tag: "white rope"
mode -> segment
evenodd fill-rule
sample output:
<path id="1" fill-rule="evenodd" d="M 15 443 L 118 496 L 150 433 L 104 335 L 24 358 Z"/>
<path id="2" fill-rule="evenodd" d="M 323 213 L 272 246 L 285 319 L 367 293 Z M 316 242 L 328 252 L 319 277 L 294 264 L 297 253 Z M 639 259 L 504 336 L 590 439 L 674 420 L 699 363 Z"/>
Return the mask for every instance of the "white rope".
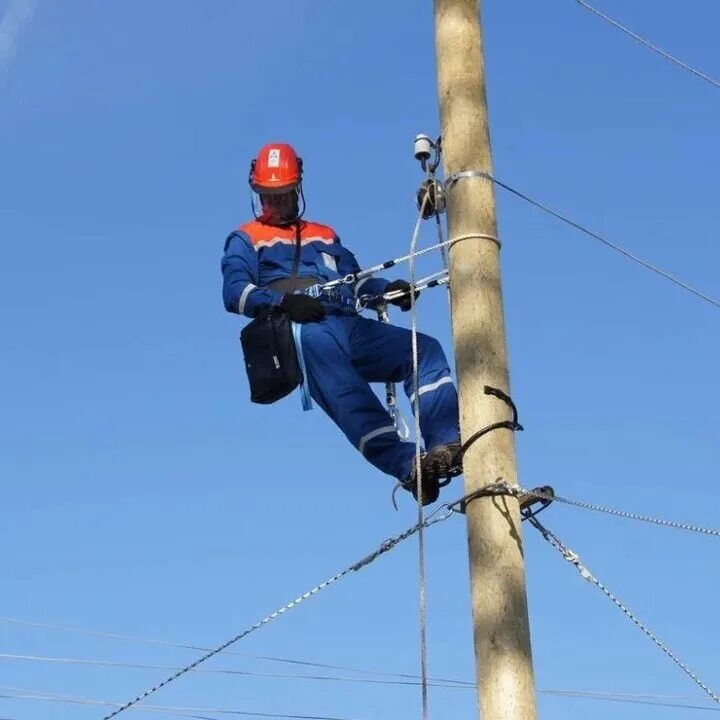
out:
<path id="1" fill-rule="evenodd" d="M 446 240 L 415 251 L 414 253 L 391 259 L 377 265 L 362 269 L 355 273 L 318 285 L 318 289 L 323 290 L 331 289 L 344 284 L 351 284 L 371 276 L 377 273 L 391 268 L 399 264 L 435 251 L 436 250 L 442 250 L 450 247 L 456 243 L 468 239 L 482 239 L 489 240 L 500 246 L 500 241 L 496 236 L 485 234 L 469 234 Z"/>
<path id="2" fill-rule="evenodd" d="M 418 533 L 419 568 L 419 588 L 420 652 L 422 716 L 422 720 L 428 720 L 428 686 L 426 629 L 427 621 L 424 532 L 423 533 L 424 516 L 422 484 L 421 439 L 419 396 L 419 380 L 416 301 L 414 289 L 416 248 L 428 196 L 426 195 L 422 202 L 410 244 L 409 263 L 411 314 L 413 395 L 413 406 L 415 437 L 415 466 L 417 497 L 417 522 L 420 529 Z"/>
<path id="3" fill-rule="evenodd" d="M 362 296 L 358 299 L 364 302 L 379 300 L 390 301 L 408 295 L 413 290 L 422 290 L 439 285 L 446 284 L 449 282 L 448 274 L 446 270 L 442 270 L 431 274 L 412 283 L 410 290 L 397 290 L 376 296 Z"/>

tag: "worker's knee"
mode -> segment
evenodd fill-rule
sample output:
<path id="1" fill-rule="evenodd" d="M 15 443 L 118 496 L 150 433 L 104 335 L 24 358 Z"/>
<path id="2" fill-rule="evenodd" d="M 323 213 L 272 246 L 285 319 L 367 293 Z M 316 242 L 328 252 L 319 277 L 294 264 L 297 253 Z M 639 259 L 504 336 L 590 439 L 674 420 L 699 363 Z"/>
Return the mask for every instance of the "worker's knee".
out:
<path id="1" fill-rule="evenodd" d="M 433 364 L 438 363 L 447 364 L 445 354 L 439 341 L 434 337 L 421 333 L 417 335 L 418 345 L 418 356 L 420 361 Z"/>

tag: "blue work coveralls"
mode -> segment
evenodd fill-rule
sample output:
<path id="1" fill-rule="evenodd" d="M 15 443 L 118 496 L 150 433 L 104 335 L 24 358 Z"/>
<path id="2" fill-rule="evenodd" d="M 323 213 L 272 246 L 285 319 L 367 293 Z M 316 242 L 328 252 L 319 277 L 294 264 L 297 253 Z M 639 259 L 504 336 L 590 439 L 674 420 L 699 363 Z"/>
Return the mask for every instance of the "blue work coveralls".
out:
<path id="1" fill-rule="evenodd" d="M 301 325 L 302 346 L 310 394 L 367 460 L 383 472 L 401 480 L 409 478 L 415 453 L 415 445 L 401 440 L 391 417 L 370 386 L 371 382 L 403 382 L 406 394 L 413 404 L 412 342 L 409 330 L 360 316 L 354 308 L 358 295 L 378 295 L 384 292 L 388 280 L 372 277 L 350 284 L 342 284 L 320 296 L 327 313 L 323 320 Z M 227 237 L 221 264 L 223 279 L 223 299 L 227 311 L 254 318 L 263 306 L 280 304 L 284 293 L 270 286 L 290 277 L 298 257 L 296 278 L 307 287 L 314 283 L 322 284 L 355 273 L 360 269 L 354 255 L 342 245 L 336 233 L 328 226 L 303 220 L 289 226 L 275 226 L 256 220 L 243 225 Z M 427 449 L 459 441 L 458 400 L 445 355 L 437 339 L 418 332 L 419 401 L 422 436 Z"/>

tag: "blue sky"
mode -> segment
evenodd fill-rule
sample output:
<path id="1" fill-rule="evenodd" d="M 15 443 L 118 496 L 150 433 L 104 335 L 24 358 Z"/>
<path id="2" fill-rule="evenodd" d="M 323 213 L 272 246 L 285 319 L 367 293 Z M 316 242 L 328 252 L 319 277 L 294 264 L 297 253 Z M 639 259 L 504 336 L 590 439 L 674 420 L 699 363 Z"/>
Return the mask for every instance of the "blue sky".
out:
<path id="1" fill-rule="evenodd" d="M 0 18 L 15 13 L 0 46 L 0 323 L 2 330 L 0 473 L 2 493 L 0 616 L 200 645 L 218 644 L 355 560 L 415 520 L 413 503 L 390 506 L 391 480 L 367 465 L 319 410 L 303 414 L 297 395 L 269 408 L 250 405 L 237 336 L 242 323 L 221 306 L 219 260 L 225 235 L 248 217 L 247 166 L 258 146 L 271 139 L 293 142 L 305 159 L 308 217 L 333 225 L 364 266 L 406 253 L 415 216 L 413 197 L 420 175 L 411 151 L 416 132 L 438 133 L 431 2 L 391 2 L 103 2 L 0 1 Z M 526 487 L 552 483 L 559 494 L 710 526 L 717 525 L 719 311 L 498 190 L 498 204 L 512 387 L 526 431 L 517 437 L 520 477 Z M 718 188 L 720 93 L 613 30 L 569 0 L 485 2 L 488 85 L 496 175 L 718 297 Z M 720 686 L 716 623 L 715 539 L 644 526 L 556 505 L 543 520 L 714 689 Z M 700 705 L 703 694 L 529 528 L 525 528 L 528 588 L 538 688 L 687 696 Z M 393 672 L 418 670 L 416 543 L 410 542 L 238 644 L 236 651 Z M 154 704 L 349 718 L 418 717 L 418 688 L 195 673 L 156 694 Z M 432 676 L 474 679 L 464 527 L 458 517 L 428 532 L 429 665 Z M 601 8 L 711 74 L 720 72 L 716 37 L 720 8 L 710 0 L 686 4 L 602 0 Z M 0 685 L 122 702 L 165 677 L 165 671 L 74 666 L 0 659 Z M 195 653 L 0 622 L 0 652 L 172 666 L 193 660 Z M 685 718 L 691 712 L 539 694 L 542 718 Z M 0 716 L 20 720 L 100 718 L 101 708 L 0 698 Z M 444 289 L 420 298 L 420 325 L 452 351 Z M 431 715 L 473 717 L 476 698 L 471 690 L 432 688 Z M 207 666 L 276 674 L 300 670 L 242 655 L 217 658 Z M 418 265 L 429 272 L 441 266 L 436 255 Z M 434 242 L 429 224 L 421 242 Z M 445 497 L 463 493 L 456 482 Z"/>

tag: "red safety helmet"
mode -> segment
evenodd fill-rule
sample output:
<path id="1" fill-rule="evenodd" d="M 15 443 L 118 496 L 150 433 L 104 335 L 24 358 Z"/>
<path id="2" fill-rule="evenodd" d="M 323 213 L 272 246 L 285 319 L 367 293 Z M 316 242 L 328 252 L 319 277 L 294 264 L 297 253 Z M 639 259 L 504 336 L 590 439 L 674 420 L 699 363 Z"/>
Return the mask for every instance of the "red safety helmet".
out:
<path id="1" fill-rule="evenodd" d="M 298 187 L 302 179 L 302 159 L 298 156 L 291 145 L 284 143 L 270 143 L 261 148 L 256 158 L 250 164 L 249 182 L 251 187 L 258 195 L 279 194 L 286 193 Z"/>

